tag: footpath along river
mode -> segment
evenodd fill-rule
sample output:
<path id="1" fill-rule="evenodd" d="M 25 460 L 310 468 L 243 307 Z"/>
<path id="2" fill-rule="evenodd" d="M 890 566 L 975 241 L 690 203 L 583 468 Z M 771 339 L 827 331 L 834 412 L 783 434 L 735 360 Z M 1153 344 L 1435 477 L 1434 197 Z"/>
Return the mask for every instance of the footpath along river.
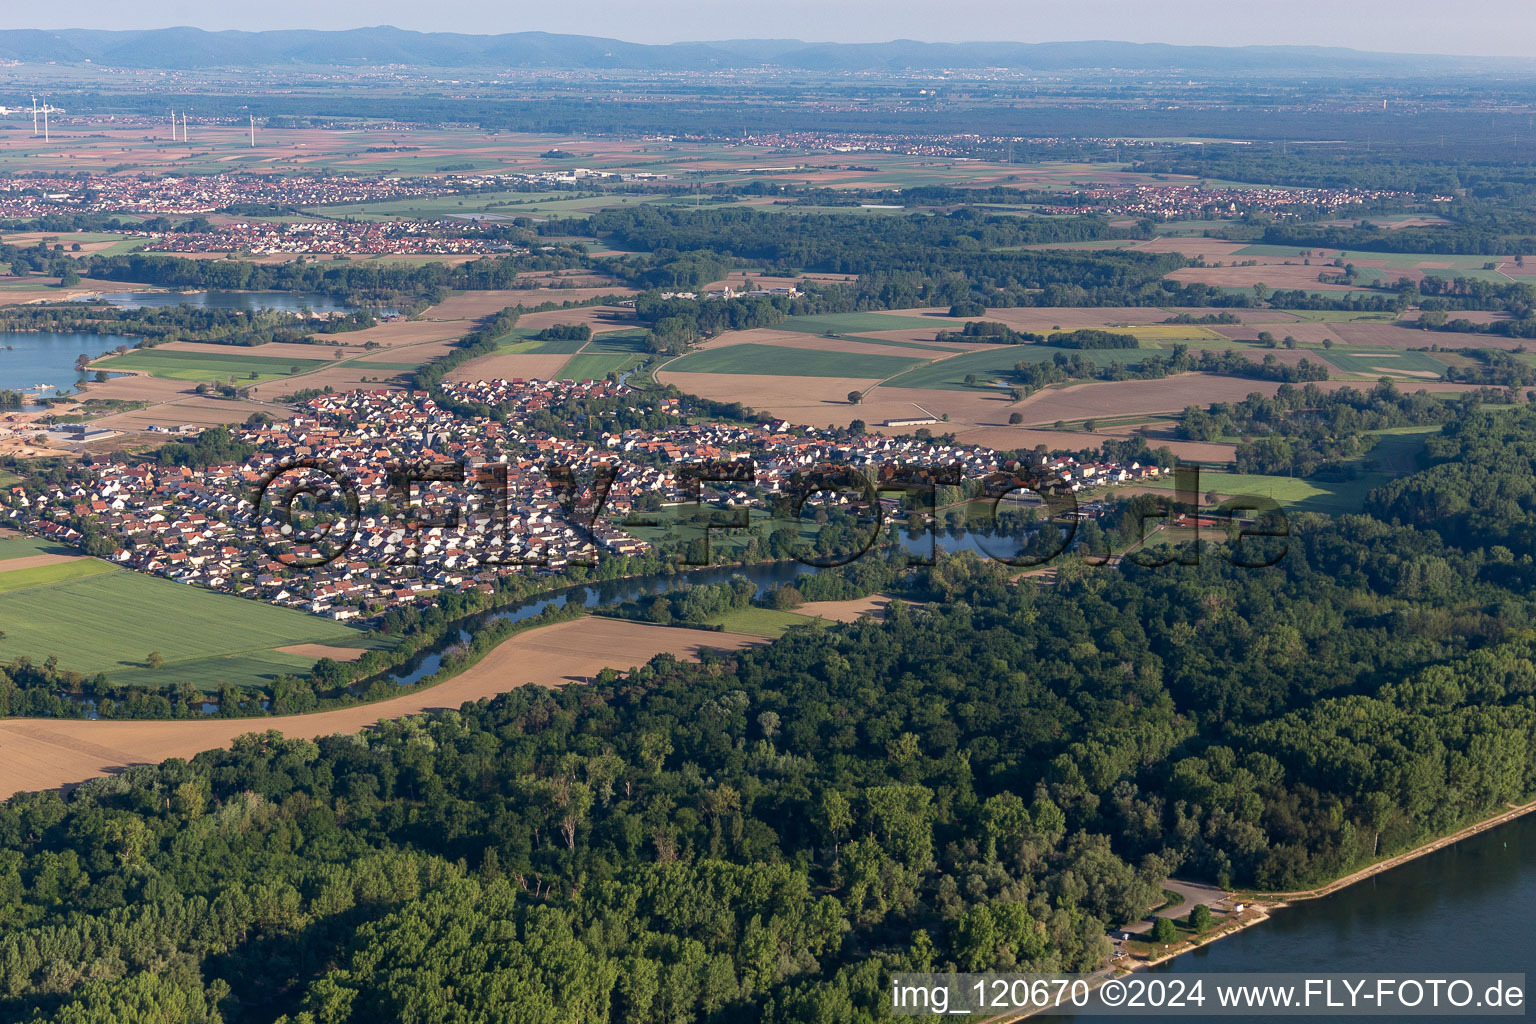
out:
<path id="1" fill-rule="evenodd" d="M 1329 973 L 1412 975 L 1425 979 L 1477 972 L 1516 973 L 1528 971 L 1536 941 L 1536 815 L 1527 815 L 1361 881 L 1323 898 L 1297 902 L 1273 912 L 1270 919 L 1152 968 L 1147 975 L 1171 979 L 1194 974 Z M 1299 1019 L 1272 1015 L 1247 1015 L 1210 1018 L 1261 1022 Z M 1427 1022 L 1477 1019 L 1446 1014 L 1426 1014 L 1404 1019 Z M 1103 1016 L 1064 1014 L 1032 1019 L 1103 1021 Z M 1311 1019 L 1344 1019 L 1319 1008 Z M 1141 1019 L 1179 1020 L 1178 1014 Z"/>

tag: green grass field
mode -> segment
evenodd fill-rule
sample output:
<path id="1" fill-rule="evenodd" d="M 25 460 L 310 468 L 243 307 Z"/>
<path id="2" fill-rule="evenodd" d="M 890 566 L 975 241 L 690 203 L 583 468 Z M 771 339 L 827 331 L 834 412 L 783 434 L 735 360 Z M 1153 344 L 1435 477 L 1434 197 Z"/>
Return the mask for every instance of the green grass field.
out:
<path id="1" fill-rule="evenodd" d="M 1418 375 L 1428 372 L 1440 376 L 1447 368 L 1445 363 L 1424 352 L 1393 350 L 1359 350 L 1341 351 L 1336 348 L 1320 352 L 1323 358 L 1345 372 L 1361 374 L 1400 373 L 1410 375 Z"/>
<path id="2" fill-rule="evenodd" d="M 293 610 L 193 587 L 126 570 L 0 594 L 0 618 L 7 636 L 0 643 L 0 658 L 8 660 L 24 654 L 37 662 L 55 654 L 63 668 L 85 674 L 104 673 L 113 681 L 137 685 L 187 682 L 210 689 L 222 682 L 246 686 L 266 686 L 277 674 L 304 672 L 315 659 L 276 652 L 274 648 L 301 643 L 324 643 L 354 647 L 378 647 L 382 642 L 360 630 Z M 157 671 L 143 665 L 151 651 L 159 651 L 166 664 Z"/>
<path id="3" fill-rule="evenodd" d="M 80 558 L 75 560 L 25 568 L 8 570 L 0 562 L 0 595 L 102 574 L 120 571 L 108 562 L 90 558 Z"/>
<path id="4" fill-rule="evenodd" d="M 882 379 L 896 374 L 922 361 L 905 357 L 834 352 L 748 343 L 692 353 L 668 364 L 667 371 L 683 372 L 861 378 Z"/>
<path id="5" fill-rule="evenodd" d="M 42 554 L 75 555 L 79 554 L 78 550 L 61 543 L 25 535 L 20 535 L 14 537 L 0 538 L 0 563 L 11 560 L 29 557 Z M 4 571 L 3 564 L 0 564 L 0 571 Z"/>
<path id="6" fill-rule="evenodd" d="M 735 609 L 708 620 L 708 624 L 721 626 L 725 631 L 775 639 L 791 627 L 812 625 L 819 619 L 793 612 L 750 606 Z"/>
<path id="7" fill-rule="evenodd" d="M 841 334 L 852 334 L 911 329 L 931 329 L 936 333 L 943 330 L 959 330 L 965 321 L 942 316 L 922 317 L 890 315 L 872 312 L 842 313 L 788 317 L 774 329 L 804 333 L 825 334 L 828 330 Z"/>
<path id="8" fill-rule="evenodd" d="M 1067 350 L 1040 344 L 998 345 L 915 367 L 886 382 L 882 387 L 899 388 L 934 388 L 948 390 L 968 390 L 972 387 L 963 380 L 968 374 L 975 374 L 981 387 L 991 380 L 1011 381 L 1013 367 L 1020 362 L 1044 362 Z"/>
<path id="9" fill-rule="evenodd" d="M 578 380 L 603 380 L 609 372 L 622 373 L 643 361 L 644 356 L 636 354 L 612 353 L 583 353 L 573 356 L 561 369 L 558 375 L 561 379 Z"/>
<path id="10" fill-rule="evenodd" d="M 539 331 L 532 329 L 516 329 L 501 340 L 497 349 L 497 353 L 528 354 L 575 354 L 581 351 L 587 343 L 577 339 L 561 339 L 539 340 L 534 337 Z"/>
<path id="11" fill-rule="evenodd" d="M 1351 479 L 1342 480 L 1204 471 L 1199 474 L 1199 489 L 1202 495 L 1213 490 L 1221 494 L 1269 497 L 1284 507 L 1336 515 L 1362 512 L 1369 491 L 1417 469 L 1417 457 L 1427 438 L 1440 430 L 1439 426 L 1415 426 L 1378 431 L 1378 440 L 1371 450 L 1354 462 L 1358 473 Z M 1170 479 L 1151 485 L 1163 489 L 1172 489 L 1174 484 Z"/>
<path id="12" fill-rule="evenodd" d="M 115 371 L 138 371 L 164 378 L 192 381 L 209 382 L 235 377 L 238 383 L 271 380 L 288 376 L 295 372 L 305 372 L 329 364 L 331 360 L 311 359 L 292 359 L 241 354 L 233 351 L 229 355 L 158 348 L 132 351 L 92 363 L 93 368 Z"/>

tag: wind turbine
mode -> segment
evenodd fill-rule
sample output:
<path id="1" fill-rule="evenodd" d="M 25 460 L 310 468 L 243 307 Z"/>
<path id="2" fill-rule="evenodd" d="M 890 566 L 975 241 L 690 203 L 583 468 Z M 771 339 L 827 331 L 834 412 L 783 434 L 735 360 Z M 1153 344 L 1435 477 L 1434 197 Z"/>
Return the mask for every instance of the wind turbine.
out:
<path id="1" fill-rule="evenodd" d="M 38 135 L 38 109 L 35 95 L 32 95 L 31 98 L 33 119 L 34 121 L 34 136 Z"/>

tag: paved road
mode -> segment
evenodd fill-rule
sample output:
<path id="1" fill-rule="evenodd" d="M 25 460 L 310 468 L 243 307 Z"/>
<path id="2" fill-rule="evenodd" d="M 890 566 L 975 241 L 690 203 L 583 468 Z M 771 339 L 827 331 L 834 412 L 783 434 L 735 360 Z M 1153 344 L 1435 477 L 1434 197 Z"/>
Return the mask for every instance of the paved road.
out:
<path id="1" fill-rule="evenodd" d="M 1181 903 L 1169 905 L 1156 911 L 1154 916 L 1169 918 L 1185 918 L 1197 904 L 1212 906 L 1228 898 L 1229 893 L 1217 887 L 1201 883 L 1169 879 L 1164 884 L 1164 888 L 1179 894 L 1183 899 Z M 1131 933 L 1144 933 L 1150 931 L 1154 922 L 1149 919 L 1129 924 L 1124 930 Z"/>

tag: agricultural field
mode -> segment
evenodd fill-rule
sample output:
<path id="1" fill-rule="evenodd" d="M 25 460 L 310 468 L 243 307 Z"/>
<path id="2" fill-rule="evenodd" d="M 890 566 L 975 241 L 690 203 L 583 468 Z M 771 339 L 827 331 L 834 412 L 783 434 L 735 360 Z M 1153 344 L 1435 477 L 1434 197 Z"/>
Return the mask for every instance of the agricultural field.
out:
<path id="1" fill-rule="evenodd" d="M 1321 357 L 1346 373 L 1379 376 L 1383 374 L 1437 379 L 1443 376 L 1448 364 L 1426 352 L 1387 350 L 1362 350 L 1342 351 L 1336 348 L 1322 351 Z"/>
<path id="2" fill-rule="evenodd" d="M 1224 496 L 1268 497 L 1284 507 L 1328 514 L 1352 514 L 1361 512 L 1370 491 L 1418 468 L 1417 458 L 1427 438 L 1440 430 L 1435 426 L 1416 426 L 1379 431 L 1376 446 L 1351 464 L 1355 474 L 1345 479 L 1312 478 L 1206 471 L 1200 473 L 1199 488 L 1202 495 L 1212 491 Z M 1162 489 L 1172 489 L 1173 483 L 1166 480 L 1152 485 Z"/>
<path id="3" fill-rule="evenodd" d="M 575 380 L 602 379 L 609 373 L 622 373 L 638 365 L 647 358 L 648 353 L 645 347 L 646 331 L 621 331 L 605 333 L 594 338 L 572 356 L 560 372 L 562 378 Z"/>
<path id="4" fill-rule="evenodd" d="M 174 349 L 168 346 L 134 350 L 122 355 L 109 357 L 92 364 L 92 368 L 115 372 L 136 371 L 167 379 L 203 382 L 221 381 L 233 377 L 239 382 L 262 382 L 310 371 L 329 364 L 332 360 L 285 358 L 242 354 L 232 348 L 228 355 Z"/>
<path id="5" fill-rule="evenodd" d="M 22 534 L 10 536 L 0 535 L 0 573 L 6 570 L 5 562 L 23 559 L 31 560 L 41 556 L 76 556 L 80 553 L 76 549 L 60 543 Z"/>
<path id="6" fill-rule="evenodd" d="M 184 681 L 211 689 L 223 682 L 252 687 L 268 685 L 277 674 L 306 672 L 315 659 L 278 652 L 277 648 L 302 643 L 319 643 L 343 647 L 374 647 L 381 642 L 363 631 L 303 613 L 106 566 L 108 571 L 84 578 L 60 580 L 0 594 L 0 618 L 6 633 L 0 652 L 7 660 L 23 654 L 37 661 L 56 655 L 62 668 L 89 675 L 101 672 L 117 683 L 162 685 Z M 165 664 L 156 671 L 144 664 L 150 652 L 160 652 Z"/>
<path id="7" fill-rule="evenodd" d="M 12 593 L 107 573 L 123 571 L 106 562 L 91 558 L 65 556 L 40 564 L 8 569 L 5 562 L 0 562 L 0 594 Z M 11 560 L 15 562 L 34 562 L 33 558 Z"/>
<path id="8" fill-rule="evenodd" d="M 1397 321 L 1397 314 L 1389 312 L 1336 310 L 1287 310 L 1286 312 L 1300 320 L 1321 323 L 1391 323 Z"/>
<path id="9" fill-rule="evenodd" d="M 667 364 L 668 373 L 711 373 L 718 374 L 789 375 L 810 377 L 864 378 L 878 380 L 893 376 L 921 362 L 913 358 L 808 349 L 749 343 L 692 352 Z"/>
<path id="10" fill-rule="evenodd" d="M 818 619 L 794 612 L 751 606 L 734 609 L 709 619 L 707 624 L 721 627 L 725 632 L 772 638 L 776 638 L 791 628 L 813 625 Z"/>
<path id="11" fill-rule="evenodd" d="M 1013 367 L 1020 362 L 1045 362 L 1068 350 L 1037 344 L 1023 345 L 993 345 L 981 350 L 961 353 L 948 358 L 914 367 L 885 382 L 883 387 L 898 388 L 968 390 L 974 387 L 991 387 L 996 380 L 1005 385 L 1012 384 Z M 978 385 L 967 385 L 963 378 L 974 373 L 978 380 Z"/>
<path id="12" fill-rule="evenodd" d="M 937 315 L 920 316 L 867 312 L 839 313 L 788 317 L 774 328 L 778 330 L 825 335 L 829 331 L 838 334 L 856 334 L 909 329 L 930 330 L 935 333 L 940 331 L 961 329 L 966 321 Z"/>

